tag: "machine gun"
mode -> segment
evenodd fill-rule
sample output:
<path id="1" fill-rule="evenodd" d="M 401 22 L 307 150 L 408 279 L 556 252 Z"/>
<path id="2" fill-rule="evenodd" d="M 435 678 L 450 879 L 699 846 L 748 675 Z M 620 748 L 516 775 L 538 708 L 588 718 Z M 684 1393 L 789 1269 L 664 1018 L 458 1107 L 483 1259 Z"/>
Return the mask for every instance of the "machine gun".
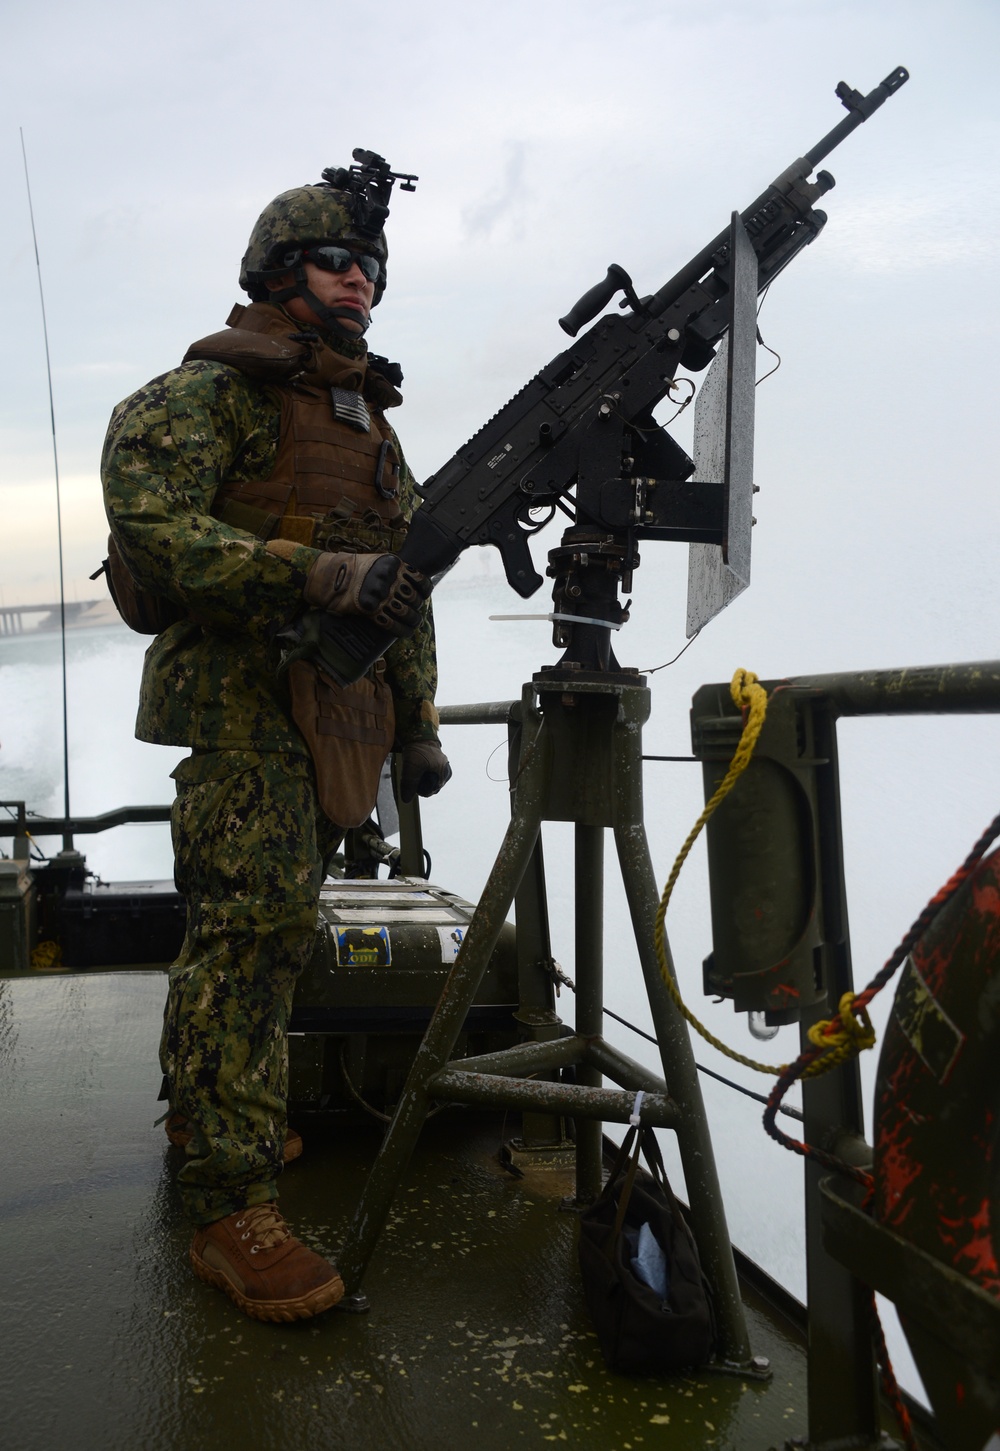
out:
<path id="1" fill-rule="evenodd" d="M 554 580 L 554 642 L 566 650 L 555 670 L 597 672 L 620 669 L 610 647 L 611 632 L 629 617 L 618 590 L 630 591 L 640 540 L 677 540 L 708 548 L 709 599 L 698 608 L 709 618 L 749 581 L 756 297 L 824 226 L 827 216 L 813 205 L 835 182 L 818 164 L 907 81 L 909 73 L 900 66 L 865 97 L 841 81 L 835 92 L 850 114 L 791 166 L 655 294 L 639 298 L 626 271 L 615 264 L 559 323 L 573 337 L 622 290 L 622 315 L 606 315 L 540 371 L 419 490 L 425 502 L 415 515 L 401 553 L 404 562 L 430 576 L 444 570 L 470 545 L 493 544 L 501 553 L 508 582 L 524 598 L 544 582 L 533 566 L 527 540 L 561 509 L 572 519 L 559 547 L 550 552 L 548 573 Z M 701 371 L 718 353 L 718 387 L 701 393 L 724 391 L 724 449 L 714 448 L 715 476 L 692 479 L 696 464 L 653 417 L 653 410 L 676 385 L 676 370 Z M 364 618 L 323 616 L 319 661 L 343 685 L 362 676 L 392 642 L 392 637 Z M 689 606 L 689 633 L 700 622 Z"/>

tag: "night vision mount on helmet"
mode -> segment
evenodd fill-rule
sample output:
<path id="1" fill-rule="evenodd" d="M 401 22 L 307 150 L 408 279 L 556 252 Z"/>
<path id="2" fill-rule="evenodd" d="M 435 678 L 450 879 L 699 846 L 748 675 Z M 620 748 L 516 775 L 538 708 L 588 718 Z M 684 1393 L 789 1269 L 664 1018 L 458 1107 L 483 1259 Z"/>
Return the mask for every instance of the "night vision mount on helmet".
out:
<path id="1" fill-rule="evenodd" d="M 354 149 L 355 166 L 324 169 L 321 182 L 304 185 L 280 194 L 264 209 L 254 227 L 241 267 L 240 284 L 253 301 L 279 303 L 301 296 L 326 326 L 353 339 L 356 335 L 341 328 L 341 317 L 359 323 L 357 310 L 325 306 L 310 290 L 305 273 L 306 249 L 335 242 L 379 261 L 373 306 L 380 301 L 385 289 L 388 250 L 384 230 L 393 185 L 398 180 L 403 190 L 414 191 L 417 176 L 393 172 L 384 158 L 371 151 Z M 282 287 L 268 286 L 291 274 L 293 284 Z"/>
<path id="2" fill-rule="evenodd" d="M 364 236 L 376 241 L 382 232 L 389 213 L 388 204 L 394 182 L 400 181 L 401 190 L 413 192 L 418 176 L 392 172 L 384 158 L 370 151 L 355 148 L 352 154 L 356 164 L 350 168 L 326 168 L 322 174 L 322 180 L 335 190 L 349 194 L 352 200 L 352 211 L 355 227 Z"/>

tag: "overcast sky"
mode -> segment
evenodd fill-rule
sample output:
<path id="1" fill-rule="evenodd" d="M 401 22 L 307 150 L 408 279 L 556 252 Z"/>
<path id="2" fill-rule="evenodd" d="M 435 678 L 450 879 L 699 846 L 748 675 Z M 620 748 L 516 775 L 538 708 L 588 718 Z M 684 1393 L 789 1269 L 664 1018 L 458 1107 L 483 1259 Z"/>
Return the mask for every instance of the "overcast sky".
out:
<path id="1" fill-rule="evenodd" d="M 53 478 L 42 335 L 19 135 L 25 129 L 47 302 L 63 485 L 68 597 L 99 593 L 86 577 L 103 558 L 105 529 L 96 472 L 106 421 L 119 398 L 179 361 L 189 342 L 219 328 L 236 299 L 238 265 L 257 212 L 279 190 L 310 180 L 363 144 L 421 178 L 416 192 L 393 197 L 388 291 L 369 334 L 374 348 L 402 362 L 406 402 L 394 417 L 416 474 L 425 478 L 567 341 L 555 322 L 613 260 L 629 268 L 641 293 L 655 289 L 845 113 L 833 93 L 840 79 L 866 92 L 901 63 L 912 79 L 825 163 L 836 177 L 826 230 L 774 284 L 761 314 L 762 333 L 784 362 L 758 391 L 753 584 L 656 685 L 671 698 L 673 745 L 682 749 L 688 687 L 745 665 L 767 675 L 996 656 L 997 613 L 996 348 L 1000 222 L 999 6 L 988 0 L 719 0 L 710 6 L 672 0 L 512 0 L 488 10 L 450 3 L 278 13 L 255 0 L 73 6 L 42 2 L 5 16 L 0 146 L 9 275 L 0 395 L 0 588 L 6 601 L 53 598 L 57 584 Z M 686 549 L 647 544 L 619 657 L 642 667 L 667 659 L 684 643 Z M 471 649 L 490 654 L 502 629 L 510 673 L 495 689 L 509 695 L 551 651 L 544 626 L 486 626 L 484 610 L 462 609 L 442 641 L 443 699 L 461 699 Z M 491 551 L 471 551 L 445 588 L 455 587 L 500 564 Z M 996 749 L 955 762 L 996 791 Z M 547 609 L 544 592 L 527 605 L 499 589 L 491 608 Z M 976 833 L 956 817 L 956 848 Z M 541 551 L 559 543 L 553 527 L 539 538 Z"/>
<path id="2" fill-rule="evenodd" d="M 672 670 L 660 676 L 681 738 L 688 688 L 744 665 L 763 675 L 996 656 L 998 499 L 995 448 L 1000 116 L 996 77 L 1000 7 L 988 0 L 724 0 L 710 5 L 589 0 L 511 0 L 488 11 L 459 4 L 383 4 L 371 13 L 319 7 L 280 16 L 256 0 L 73 6 L 42 2 L 6 16 L 0 135 L 9 271 L 0 399 L 0 587 L 7 602 L 55 597 L 54 482 L 40 314 L 19 136 L 26 138 L 48 313 L 63 486 L 68 597 L 89 597 L 104 588 L 86 580 L 105 552 L 97 465 L 108 414 L 120 397 L 179 361 L 189 342 L 219 328 L 236 299 L 238 265 L 257 212 L 279 190 L 310 180 L 363 144 L 421 178 L 416 192 L 393 197 L 388 290 L 369 335 L 374 348 L 402 362 L 406 402 L 394 417 L 416 474 L 425 478 L 567 341 L 555 322 L 613 260 L 629 268 L 640 292 L 653 290 L 845 114 L 833 91 L 841 79 L 866 92 L 901 63 L 912 79 L 825 163 L 836 177 L 826 230 L 774 284 L 761 314 L 762 333 L 784 362 L 758 391 L 753 584 Z M 619 657 L 642 667 L 667 659 L 684 643 L 686 549 L 647 544 Z M 460 699 L 470 649 L 490 653 L 503 629 L 509 695 L 551 651 L 544 626 L 490 626 L 469 608 L 442 641 L 443 699 Z M 471 551 L 445 589 L 476 577 L 500 564 L 491 551 Z M 527 605 L 500 590 L 491 608 L 548 609 L 544 592 Z M 972 769 L 996 779 L 994 748 Z M 559 543 L 553 527 L 538 539 L 542 551 Z"/>
<path id="3" fill-rule="evenodd" d="M 566 341 L 555 320 L 615 260 L 630 269 L 641 292 L 655 289 L 781 169 L 844 115 L 832 89 L 841 78 L 865 92 L 902 62 L 913 80 L 826 164 L 836 177 L 825 234 L 776 284 L 761 317 L 764 336 L 785 361 L 759 394 L 754 588 L 737 609 L 768 635 L 793 612 L 815 642 L 815 611 L 865 626 L 873 659 L 900 652 L 910 632 L 935 655 L 991 653 L 994 563 L 993 398 L 998 228 L 998 6 L 985 0 L 731 0 L 709 6 L 663 0 L 516 0 L 489 9 L 446 3 L 279 12 L 254 0 L 75 6 L 6 7 L 0 145 L 9 278 L 0 395 L 1 584 L 5 600 L 50 598 L 55 588 L 54 494 L 42 334 L 18 128 L 25 130 L 47 305 L 63 483 L 68 595 L 87 597 L 105 533 L 96 478 L 101 440 L 113 403 L 179 360 L 190 341 L 220 327 L 238 294 L 237 269 L 253 219 L 269 197 L 368 146 L 421 178 L 416 194 L 394 197 L 388 293 L 369 336 L 374 348 L 400 360 L 407 378 L 397 424 L 417 475 L 426 476 Z M 651 599 L 685 571 L 684 548 L 664 545 L 655 579 L 639 576 Z"/>

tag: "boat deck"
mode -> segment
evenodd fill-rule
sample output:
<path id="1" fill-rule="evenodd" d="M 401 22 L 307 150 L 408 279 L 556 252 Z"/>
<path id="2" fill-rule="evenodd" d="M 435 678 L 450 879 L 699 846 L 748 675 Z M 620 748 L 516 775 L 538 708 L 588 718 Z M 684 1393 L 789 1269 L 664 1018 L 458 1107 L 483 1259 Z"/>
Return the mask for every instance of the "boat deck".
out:
<path id="1" fill-rule="evenodd" d="M 642 1447 L 728 1447 L 764 1451 L 806 1433 L 805 1364 L 800 1336 L 749 1289 L 747 1295 L 753 1350 L 772 1361 L 771 1384 L 703 1372 L 666 1380 L 631 1380 L 605 1370 L 585 1309 L 575 1260 L 575 1221 L 558 1207 L 570 1184 L 558 1171 L 512 1179 L 498 1163 L 497 1150 L 509 1124 L 450 1111 L 428 1124 L 363 1287 L 372 1303 L 368 1314 L 334 1313 L 290 1326 L 255 1324 L 192 1275 L 185 1260 L 189 1235 L 172 1182 L 180 1158 L 158 1127 L 156 1049 L 164 986 L 161 972 L 24 978 L 0 983 L 0 1153 L 4 1167 L 0 1211 L 7 1268 L 0 1291 L 3 1331 L 0 1383 L 4 1445 L 34 1451 L 57 1447 L 205 1451 L 224 1445 L 283 1448 L 477 1446 L 477 1451 L 560 1442 L 618 1451 Z M 282 1179 L 282 1208 L 303 1239 L 331 1256 L 341 1240 L 381 1131 L 301 1122 L 307 1150 Z"/>

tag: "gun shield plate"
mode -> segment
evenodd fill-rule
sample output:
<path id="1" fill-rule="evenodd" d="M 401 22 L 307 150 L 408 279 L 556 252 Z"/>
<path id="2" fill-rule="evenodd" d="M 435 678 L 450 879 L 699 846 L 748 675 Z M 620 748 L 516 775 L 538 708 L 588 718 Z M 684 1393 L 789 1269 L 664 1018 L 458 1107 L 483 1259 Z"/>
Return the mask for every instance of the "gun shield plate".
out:
<path id="1" fill-rule="evenodd" d="M 695 408 L 694 454 L 696 483 L 723 480 L 725 493 L 723 545 L 691 544 L 689 554 L 687 633 L 689 637 L 715 616 L 749 585 L 751 548 L 756 345 L 757 257 L 738 213 L 733 213 L 730 234 L 730 326 L 701 388 Z"/>

